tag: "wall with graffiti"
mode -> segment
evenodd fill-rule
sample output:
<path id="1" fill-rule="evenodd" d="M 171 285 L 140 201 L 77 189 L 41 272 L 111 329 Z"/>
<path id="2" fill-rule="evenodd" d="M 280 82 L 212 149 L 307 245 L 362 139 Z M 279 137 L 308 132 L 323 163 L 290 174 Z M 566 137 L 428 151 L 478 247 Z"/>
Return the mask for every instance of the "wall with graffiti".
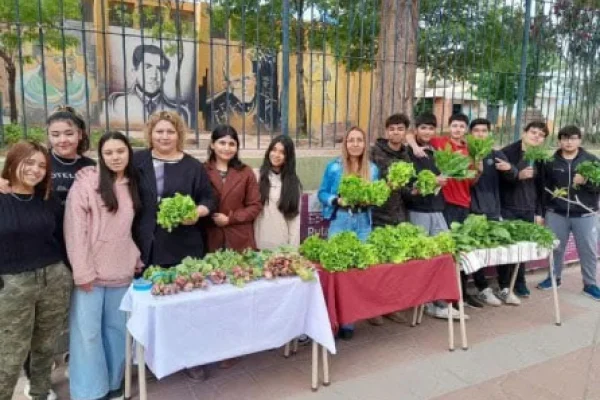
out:
<path id="1" fill-rule="evenodd" d="M 43 49 L 37 45 L 24 46 L 23 51 L 27 62 L 23 63 L 23 75 L 17 77 L 17 100 L 20 112 L 23 113 L 22 106 L 24 100 L 25 116 L 28 122 L 43 124 L 47 116 L 46 112 L 51 113 L 58 105 L 69 104 L 74 107 L 91 121 L 97 121 L 100 107 L 98 96 L 98 74 L 96 62 L 96 53 L 95 36 L 90 34 L 85 35 L 85 44 L 81 29 L 81 22 L 67 22 L 67 27 L 72 26 L 74 30 L 68 30 L 64 34 L 77 38 L 77 45 L 63 49 Z M 91 24 L 85 28 L 92 30 Z"/>
<path id="2" fill-rule="evenodd" d="M 205 129 L 210 129 L 218 124 L 229 123 L 237 129 L 249 133 L 255 133 L 260 130 L 265 131 L 272 131 L 278 128 L 279 116 L 279 97 L 277 59 L 277 55 L 261 52 L 255 49 L 244 48 L 238 43 L 230 42 L 220 39 L 214 39 L 211 44 L 200 44 L 200 56 L 206 56 L 204 72 L 199 89 L 199 107 L 203 116 Z"/>

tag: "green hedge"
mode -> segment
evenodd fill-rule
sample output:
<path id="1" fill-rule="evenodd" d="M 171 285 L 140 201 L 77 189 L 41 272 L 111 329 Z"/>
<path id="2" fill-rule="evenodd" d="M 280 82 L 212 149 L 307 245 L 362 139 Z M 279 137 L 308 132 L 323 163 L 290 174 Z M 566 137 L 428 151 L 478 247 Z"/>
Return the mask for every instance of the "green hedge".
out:
<path id="1" fill-rule="evenodd" d="M 4 131 L 4 135 L 0 139 L 2 139 L 0 144 L 3 146 L 10 146 L 16 143 L 22 139 L 26 139 L 31 140 L 38 143 L 46 143 L 46 133 L 45 129 L 38 127 L 32 127 L 28 128 L 26 137 L 21 125 L 15 124 L 10 124 L 3 127 Z"/>

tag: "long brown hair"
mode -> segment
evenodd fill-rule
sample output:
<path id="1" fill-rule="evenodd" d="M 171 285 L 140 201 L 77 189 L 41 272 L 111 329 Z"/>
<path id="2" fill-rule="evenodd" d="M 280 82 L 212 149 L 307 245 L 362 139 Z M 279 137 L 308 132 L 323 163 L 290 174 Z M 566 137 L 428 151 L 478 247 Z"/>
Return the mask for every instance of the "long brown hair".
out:
<path id="1" fill-rule="evenodd" d="M 34 189 L 36 194 L 42 195 L 45 200 L 49 198 L 51 187 L 51 162 L 49 153 L 45 146 L 31 141 L 26 141 L 22 140 L 12 146 L 8 152 L 1 176 L 4 179 L 8 180 L 11 186 L 18 182 L 22 181 L 23 163 L 37 152 L 43 153 L 46 163 L 46 173 L 44 178 Z"/>
<path id="2" fill-rule="evenodd" d="M 371 176 L 369 154 L 368 141 L 367 136 L 364 130 L 357 126 L 352 126 L 345 133 L 342 143 L 342 162 L 344 175 L 354 174 L 368 181 L 371 181 Z M 347 141 L 349 134 L 354 131 L 360 132 L 362 134 L 365 146 L 363 153 L 360 157 L 359 162 L 359 170 L 355 172 L 350 170 L 350 156 L 347 149 Z"/>

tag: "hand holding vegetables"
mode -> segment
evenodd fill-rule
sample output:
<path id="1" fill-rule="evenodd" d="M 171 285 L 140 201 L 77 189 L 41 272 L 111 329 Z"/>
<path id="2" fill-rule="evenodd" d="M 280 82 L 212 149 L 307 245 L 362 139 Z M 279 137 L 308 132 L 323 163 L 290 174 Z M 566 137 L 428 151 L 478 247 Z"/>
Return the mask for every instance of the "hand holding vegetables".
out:
<path id="1" fill-rule="evenodd" d="M 532 179 L 534 176 L 534 171 L 533 167 L 527 167 L 520 171 L 519 170 L 518 178 L 519 180 L 523 180 Z"/>
<path id="2" fill-rule="evenodd" d="M 477 163 L 482 160 L 486 157 L 491 153 L 493 149 L 494 141 L 493 137 L 489 137 L 484 139 L 477 138 L 469 134 L 466 139 L 468 150 L 469 155 L 475 163 Z"/>
<path id="3" fill-rule="evenodd" d="M 428 170 L 421 170 L 417 176 L 417 180 L 415 185 L 415 189 L 417 190 L 420 195 L 425 196 L 435 194 L 438 189 L 438 187 L 442 186 L 447 182 L 446 178 L 436 176 L 432 171 Z"/>
<path id="4" fill-rule="evenodd" d="M 576 173 L 573 179 L 573 185 L 576 189 L 579 186 L 584 185 L 587 181 L 588 180 L 581 175 L 582 174 Z"/>
<path id="5" fill-rule="evenodd" d="M 402 161 L 398 161 L 390 165 L 389 169 L 388 167 L 387 181 L 390 186 L 392 190 L 396 190 L 407 185 L 411 179 L 415 176 L 415 170 L 413 165 L 414 164 Z"/>
<path id="6" fill-rule="evenodd" d="M 584 178 L 586 182 L 580 184 L 584 184 L 588 181 L 595 186 L 600 186 L 600 161 L 584 161 L 577 166 L 576 170 L 577 174 Z"/>
<path id="7" fill-rule="evenodd" d="M 181 224 L 185 222 L 185 224 L 195 224 L 198 218 L 198 214 L 197 207 L 193 199 L 188 195 L 183 195 L 177 192 L 174 197 L 162 199 L 159 205 L 159 210 L 157 216 L 157 224 L 169 232 Z"/>
<path id="8" fill-rule="evenodd" d="M 359 177 L 351 175 L 343 177 L 340 183 L 338 191 L 339 195 L 338 202 L 339 206 L 360 206 L 375 205 L 380 206 L 384 204 L 389 197 L 391 191 L 385 181 L 381 180 L 373 182 L 368 182 Z"/>
<path id="9" fill-rule="evenodd" d="M 499 158 L 495 158 L 495 166 L 498 171 L 507 171 L 511 170 L 512 167 L 510 163 L 506 161 Z"/>
<path id="10" fill-rule="evenodd" d="M 474 178 L 476 175 L 476 171 L 470 169 L 471 165 L 470 159 L 466 156 L 458 152 L 454 152 L 450 146 L 448 146 L 443 150 L 439 150 L 434 152 L 435 163 L 441 174 L 448 178 L 452 178 L 457 180 L 470 179 Z"/>
<path id="11" fill-rule="evenodd" d="M 543 146 L 534 146 L 528 147 L 525 151 L 523 158 L 531 166 L 536 162 L 541 162 L 550 160 L 552 157 L 547 147 L 542 145 Z"/>

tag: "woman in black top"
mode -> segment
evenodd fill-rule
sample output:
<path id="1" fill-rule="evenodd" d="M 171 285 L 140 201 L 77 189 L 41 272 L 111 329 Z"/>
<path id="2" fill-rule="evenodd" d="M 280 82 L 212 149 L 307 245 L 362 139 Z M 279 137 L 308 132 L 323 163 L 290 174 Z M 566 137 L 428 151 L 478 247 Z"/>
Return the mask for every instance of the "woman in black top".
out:
<path id="1" fill-rule="evenodd" d="M 215 208 L 212 191 L 206 171 L 200 162 L 183 151 L 185 137 L 187 129 L 181 117 L 174 112 L 162 111 L 149 116 L 145 131 L 149 149 L 134 153 L 133 164 L 139 174 L 139 186 L 142 209 L 136 216 L 133 229 L 134 239 L 142 254 L 142 260 L 145 266 L 153 265 L 170 266 L 177 265 L 185 256 L 202 257 L 205 252 L 203 232 L 198 219 L 209 215 Z M 175 228 L 170 233 L 158 226 L 156 220 L 158 205 L 162 198 L 171 197 L 177 193 L 191 196 L 197 205 L 197 217 Z"/>
<path id="2" fill-rule="evenodd" d="M 2 328 L 0 339 L 0 399 L 10 399 L 29 349 L 31 352 L 31 386 L 28 394 L 35 398 L 50 397 L 50 377 L 56 340 L 66 320 L 72 285 L 71 273 L 64 264 L 60 243 L 56 236 L 58 219 L 61 215 L 60 207 L 55 199 L 50 197 L 50 155 L 43 146 L 29 142 L 20 142 L 11 148 L 7 155 L 1 177 L 10 183 L 11 192 L 0 195 L 0 317 Z"/>

